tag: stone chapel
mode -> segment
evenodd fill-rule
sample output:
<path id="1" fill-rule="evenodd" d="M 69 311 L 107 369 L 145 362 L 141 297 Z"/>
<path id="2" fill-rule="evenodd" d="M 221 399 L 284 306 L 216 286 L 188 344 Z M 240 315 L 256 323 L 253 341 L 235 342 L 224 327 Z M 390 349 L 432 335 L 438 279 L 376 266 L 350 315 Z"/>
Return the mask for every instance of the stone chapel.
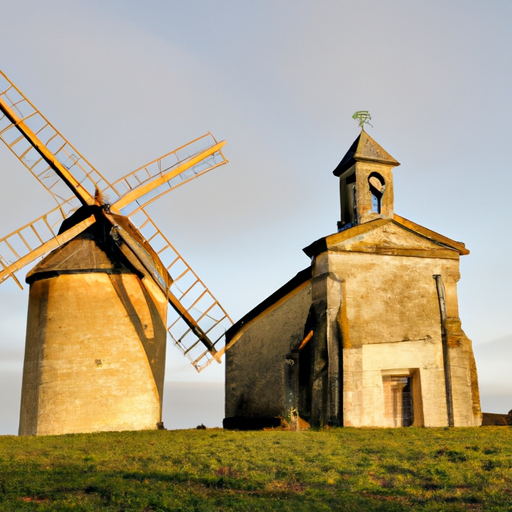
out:
<path id="1" fill-rule="evenodd" d="M 341 215 L 337 232 L 314 242 L 303 250 L 311 259 L 311 264 L 241 319 L 227 333 L 225 427 L 245 429 L 276 425 L 276 417 L 289 418 L 295 414 L 313 426 L 392 427 L 413 426 L 479 426 L 482 418 L 476 367 L 471 344 L 461 327 L 457 298 L 460 256 L 470 254 L 463 244 L 394 214 L 392 169 L 400 164 L 363 130 L 333 172 L 339 180 Z"/>

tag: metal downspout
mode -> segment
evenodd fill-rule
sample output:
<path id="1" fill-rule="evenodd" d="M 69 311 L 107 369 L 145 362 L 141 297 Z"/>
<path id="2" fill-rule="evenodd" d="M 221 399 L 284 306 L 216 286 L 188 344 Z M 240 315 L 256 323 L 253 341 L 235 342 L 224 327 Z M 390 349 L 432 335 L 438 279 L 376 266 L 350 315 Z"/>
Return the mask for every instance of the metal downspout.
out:
<path id="1" fill-rule="evenodd" d="M 445 295 L 445 290 L 441 275 L 434 275 L 437 291 L 439 304 L 441 323 L 442 344 L 443 350 L 443 362 L 445 378 L 446 397 L 447 405 L 448 427 L 454 427 L 454 421 L 452 391 L 451 377 L 449 355 L 445 322 L 447 317 Z"/>

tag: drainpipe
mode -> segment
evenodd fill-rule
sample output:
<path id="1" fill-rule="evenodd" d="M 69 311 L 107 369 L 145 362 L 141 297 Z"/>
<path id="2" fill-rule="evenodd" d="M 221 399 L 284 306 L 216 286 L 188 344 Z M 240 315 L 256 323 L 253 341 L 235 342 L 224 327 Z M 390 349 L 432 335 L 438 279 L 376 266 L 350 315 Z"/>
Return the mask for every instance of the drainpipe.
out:
<path id="1" fill-rule="evenodd" d="M 434 275 L 437 291 L 439 304 L 441 323 L 442 342 L 443 352 L 443 362 L 445 378 L 446 397 L 447 405 L 448 426 L 453 427 L 454 423 L 452 392 L 451 377 L 449 356 L 446 330 L 445 323 L 447 317 L 445 295 L 445 290 L 441 275 Z"/>

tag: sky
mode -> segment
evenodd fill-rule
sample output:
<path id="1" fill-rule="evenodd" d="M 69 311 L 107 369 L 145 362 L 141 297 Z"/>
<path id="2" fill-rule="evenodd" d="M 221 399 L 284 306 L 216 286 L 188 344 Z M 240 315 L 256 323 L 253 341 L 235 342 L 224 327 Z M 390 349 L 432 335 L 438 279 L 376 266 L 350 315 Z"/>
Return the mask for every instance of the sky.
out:
<path id="1" fill-rule="evenodd" d="M 509 322 L 512 290 L 511 238 L 508 234 L 512 184 L 510 156 L 512 68 L 510 59 L 512 4 L 505 0 L 484 3 L 471 0 L 412 2 L 405 0 L 283 0 L 277 1 L 197 0 L 100 0 L 3 0 L 0 27 L 0 68 L 100 172 L 112 181 L 210 130 L 218 140 L 227 140 L 224 153 L 229 163 L 174 191 L 150 205 L 149 214 L 236 321 L 310 263 L 302 249 L 315 240 L 335 232 L 339 213 L 338 183 L 332 172 L 360 131 L 351 114 L 358 110 L 369 110 L 373 121 L 367 132 L 402 165 L 394 170 L 395 213 L 466 244 L 472 254 L 462 257 L 459 303 L 463 328 L 474 344 L 484 412 L 508 412 L 512 407 L 512 373 L 505 361 L 512 361 L 512 327 Z M 163 419 L 169 429 L 220 425 L 223 417 L 223 365 L 214 364 L 198 375 L 177 350 L 169 346 Z M 17 433 L 28 290 L 20 291 L 11 280 L 0 285 L 0 435 Z M 53 208 L 52 199 L 3 145 L 0 150 L 0 237 Z M 20 273 L 21 281 L 30 267 Z"/>

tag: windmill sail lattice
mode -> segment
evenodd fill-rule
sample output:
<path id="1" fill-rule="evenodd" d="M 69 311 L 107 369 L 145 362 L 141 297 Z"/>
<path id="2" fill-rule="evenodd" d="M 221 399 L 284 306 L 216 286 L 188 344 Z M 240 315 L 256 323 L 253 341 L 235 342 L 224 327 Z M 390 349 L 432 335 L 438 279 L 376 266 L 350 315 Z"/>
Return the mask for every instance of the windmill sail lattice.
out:
<path id="1" fill-rule="evenodd" d="M 70 202 L 66 202 L 8 235 L 0 239 L 0 284 L 11 276 L 21 286 L 14 273 L 67 241 L 71 235 L 75 237 L 78 233 L 75 229 L 73 234 L 69 233 L 65 236 L 58 237 L 59 228 L 62 223 L 75 209 Z M 85 230 L 94 221 L 80 225 Z"/>
<path id="2" fill-rule="evenodd" d="M 138 209 L 146 206 L 166 193 L 213 169 L 227 162 L 221 152 L 224 142 L 218 143 L 212 134 L 208 133 L 179 148 L 135 170 L 102 190 L 102 194 L 106 195 L 113 208 L 125 215 L 129 216 Z M 117 197 L 114 200 L 107 196 L 113 189 Z"/>
<path id="3" fill-rule="evenodd" d="M 157 253 L 172 279 L 169 286 L 170 300 L 174 310 L 169 315 L 168 332 L 178 348 L 187 356 L 196 369 L 200 370 L 211 362 L 220 346 L 225 332 L 232 324 L 232 320 L 201 280 L 157 227 L 142 207 L 130 219 Z M 199 331 L 195 329 L 194 325 L 198 327 Z"/>
<path id="4" fill-rule="evenodd" d="M 22 163 L 51 194 L 57 203 L 56 208 L 0 240 L 0 283 L 9 277 L 16 279 L 15 272 L 67 241 L 94 223 L 94 218 L 86 219 L 67 232 L 58 235 L 58 226 L 83 204 L 94 205 L 97 200 L 97 190 L 108 202 L 103 211 L 116 230 L 115 215 L 124 215 L 151 246 L 161 261 L 164 276 L 156 280 L 161 285 L 165 283 L 165 292 L 173 309 L 169 313 L 169 333 L 175 343 L 189 358 L 198 372 L 215 358 L 225 331 L 232 323 L 231 319 L 199 278 L 149 217 L 145 207 L 164 194 L 227 162 L 221 150 L 225 142 L 218 143 L 212 135 L 208 133 L 130 173 L 111 184 L 66 140 L 6 76 L 0 71 L 0 138 Z M 142 262 L 141 247 L 119 227 L 116 233 Z"/>
<path id="5" fill-rule="evenodd" d="M 74 202 L 79 205 L 75 196 L 70 194 L 69 186 L 56 171 L 55 164 L 60 165 L 66 169 L 83 188 L 84 194 L 94 198 L 96 187 L 104 191 L 110 188 L 108 182 L 36 108 L 10 80 L 0 70 L 0 103 L 3 115 L 0 121 L 0 138 L 22 163 L 51 194 L 59 205 L 68 202 Z M 34 135 L 38 148 L 27 139 L 26 131 Z"/>

